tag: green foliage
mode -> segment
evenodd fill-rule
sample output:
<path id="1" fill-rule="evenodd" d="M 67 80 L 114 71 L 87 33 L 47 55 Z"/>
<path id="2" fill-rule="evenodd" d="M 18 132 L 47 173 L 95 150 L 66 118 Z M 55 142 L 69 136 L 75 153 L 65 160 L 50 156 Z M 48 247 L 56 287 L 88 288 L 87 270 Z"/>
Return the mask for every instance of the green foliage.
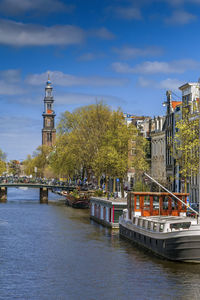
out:
<path id="1" fill-rule="evenodd" d="M 176 131 L 174 142 L 173 155 L 177 162 L 181 168 L 180 172 L 183 178 L 191 177 L 193 174 L 197 174 L 199 169 L 199 119 L 191 121 L 191 115 L 186 107 L 183 111 L 183 118 L 176 123 L 177 133 Z"/>
<path id="2" fill-rule="evenodd" d="M 34 159 L 32 159 L 31 155 L 28 155 L 26 160 L 23 161 L 24 171 L 26 175 L 30 175 L 34 174 L 34 170 L 35 164 Z"/>
<path id="3" fill-rule="evenodd" d="M 52 148 L 48 146 L 44 145 L 40 146 L 39 146 L 33 154 L 33 160 L 32 165 L 33 163 L 34 167 L 37 167 L 37 176 L 44 177 L 44 174 L 47 167 L 48 167 L 49 157 L 52 150 Z"/>
<path id="4" fill-rule="evenodd" d="M 6 155 L 0 148 L 0 175 L 2 175 L 5 171 L 6 173 L 7 168 L 5 160 L 6 160 Z"/>
<path id="5" fill-rule="evenodd" d="M 59 137 L 57 139 L 55 147 L 49 159 L 50 165 L 56 174 L 60 176 L 72 176 L 86 170 L 87 174 L 93 173 L 97 176 L 105 175 L 106 179 L 116 177 L 120 178 L 121 183 L 126 175 L 130 165 L 134 165 L 137 172 L 143 172 L 147 167 L 145 155 L 145 146 L 146 140 L 138 134 L 136 127 L 132 125 L 128 126 L 124 120 L 123 113 L 119 110 L 113 111 L 106 105 L 101 102 L 94 105 L 85 106 L 78 109 L 71 113 L 67 111 L 62 114 L 58 126 Z M 136 153 L 134 158 L 129 155 L 130 150 L 132 146 L 131 141 L 135 140 L 136 148 Z"/>
<path id="6" fill-rule="evenodd" d="M 49 167 L 48 168 L 49 162 L 49 160 L 52 152 L 52 148 L 48 146 L 44 145 L 43 146 L 39 146 L 33 154 L 33 156 L 29 155 L 28 154 L 27 159 L 23 161 L 24 171 L 26 175 L 35 175 L 41 177 L 44 177 L 48 171 Z M 35 166 L 37 169 L 37 173 L 35 174 Z"/>
<path id="7" fill-rule="evenodd" d="M 11 160 L 8 164 L 8 167 L 9 173 L 14 175 L 15 177 L 16 175 L 19 176 L 21 171 L 20 166 L 20 165 L 19 161 L 15 160 Z"/>
<path id="8" fill-rule="evenodd" d="M 102 197 L 103 195 L 103 190 L 99 189 L 94 192 L 94 196 L 98 197 Z"/>
<path id="9" fill-rule="evenodd" d="M 148 192 L 150 191 L 150 187 L 146 184 L 145 185 L 143 181 L 136 181 L 134 185 L 133 190 L 134 191 L 139 192 L 137 191 L 144 192 Z"/>

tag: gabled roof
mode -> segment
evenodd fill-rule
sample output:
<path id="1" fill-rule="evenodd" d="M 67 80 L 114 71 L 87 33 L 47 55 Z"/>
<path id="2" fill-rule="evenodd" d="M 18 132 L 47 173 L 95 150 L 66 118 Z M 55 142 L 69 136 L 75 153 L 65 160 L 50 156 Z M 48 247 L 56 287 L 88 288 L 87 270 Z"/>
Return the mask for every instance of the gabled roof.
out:
<path id="1" fill-rule="evenodd" d="M 172 107 L 174 111 L 177 106 L 182 104 L 182 101 L 172 101 L 171 104 L 172 102 Z"/>

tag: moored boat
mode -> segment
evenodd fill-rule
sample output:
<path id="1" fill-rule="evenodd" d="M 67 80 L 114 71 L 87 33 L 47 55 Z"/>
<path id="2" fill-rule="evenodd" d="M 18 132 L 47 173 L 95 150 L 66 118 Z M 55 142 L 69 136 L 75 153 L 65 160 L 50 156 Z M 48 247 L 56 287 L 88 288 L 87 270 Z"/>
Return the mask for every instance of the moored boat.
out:
<path id="1" fill-rule="evenodd" d="M 64 196 L 66 196 L 66 199 L 65 204 L 68 206 L 70 206 L 74 208 L 80 208 L 85 209 L 89 208 L 89 201 L 88 197 L 84 196 L 75 197 L 75 196 L 68 194 Z"/>
<path id="2" fill-rule="evenodd" d="M 173 197 L 171 193 L 135 192 L 130 192 L 128 196 L 128 209 L 123 211 L 123 214 L 120 218 L 119 222 L 120 236 L 125 238 L 145 248 L 162 257 L 170 260 L 188 262 L 200 262 L 200 225 L 197 220 L 198 219 L 186 217 L 187 206 L 187 198 L 188 194 L 184 193 L 175 193 Z"/>
<path id="3" fill-rule="evenodd" d="M 127 212 L 124 212 L 123 216 L 120 219 L 119 224 L 120 232 L 120 236 L 124 237 L 152 251 L 156 254 L 170 260 L 189 262 L 200 262 L 200 226 L 194 218 L 183 217 L 169 216 L 136 217 L 131 220 L 127 218 Z"/>

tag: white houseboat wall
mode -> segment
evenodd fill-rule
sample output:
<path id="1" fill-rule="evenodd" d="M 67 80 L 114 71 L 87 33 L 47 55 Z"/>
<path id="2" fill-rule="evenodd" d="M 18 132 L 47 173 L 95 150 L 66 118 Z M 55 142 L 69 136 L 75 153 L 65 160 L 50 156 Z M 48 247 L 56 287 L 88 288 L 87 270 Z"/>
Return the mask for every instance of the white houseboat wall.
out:
<path id="1" fill-rule="evenodd" d="M 90 218 L 103 225 L 108 227 L 115 228 L 119 228 L 119 218 L 122 214 L 123 213 L 123 209 L 127 208 L 127 201 L 124 199 L 113 199 L 107 200 L 104 198 L 92 197 L 90 200 Z"/>

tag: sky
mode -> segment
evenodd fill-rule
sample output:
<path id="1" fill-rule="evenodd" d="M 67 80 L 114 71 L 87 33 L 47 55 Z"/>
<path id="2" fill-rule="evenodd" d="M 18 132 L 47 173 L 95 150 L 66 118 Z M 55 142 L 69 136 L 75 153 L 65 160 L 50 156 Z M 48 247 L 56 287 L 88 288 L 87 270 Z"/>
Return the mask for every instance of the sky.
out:
<path id="1" fill-rule="evenodd" d="M 41 144 L 41 138 L 44 91 L 49 71 L 52 83 L 55 102 L 56 121 L 58 124 L 61 113 L 67 110 L 72 111 L 78 107 L 91 104 L 101 100 L 113 109 L 121 108 L 122 112 L 137 115 L 152 116 L 165 115 L 165 108 L 161 105 L 165 101 L 167 89 L 173 90 L 174 100 L 179 100 L 181 95 L 178 87 L 187 82 L 197 82 L 200 76 L 200 0 L 61 0 L 0 0 L 0 105 L 1 109 L 0 122 L 0 147 L 7 155 L 7 160 L 16 159 L 22 161 Z"/>

